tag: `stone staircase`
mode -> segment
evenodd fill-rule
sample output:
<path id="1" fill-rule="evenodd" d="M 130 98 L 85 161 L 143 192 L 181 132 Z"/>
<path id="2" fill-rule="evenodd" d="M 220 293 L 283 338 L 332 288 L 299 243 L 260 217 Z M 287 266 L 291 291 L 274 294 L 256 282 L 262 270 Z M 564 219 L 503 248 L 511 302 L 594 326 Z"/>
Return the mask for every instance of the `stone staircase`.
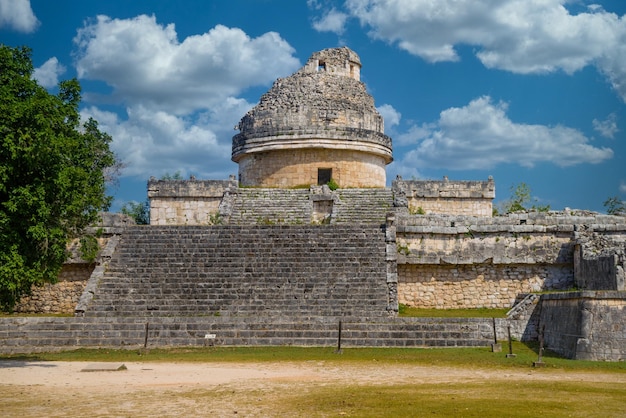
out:
<path id="1" fill-rule="evenodd" d="M 350 224 L 371 223 L 379 225 L 384 224 L 387 213 L 392 210 L 393 194 L 391 190 L 386 188 L 374 189 L 338 189 L 332 192 L 330 190 L 296 189 L 240 188 L 234 197 L 231 211 L 228 215 L 228 224 L 237 225 L 257 225 L 306 224 L 317 223 L 314 216 L 314 202 L 321 199 L 329 202 L 330 216 L 328 220 L 330 224 Z"/>
<path id="2" fill-rule="evenodd" d="M 78 348 L 124 348 L 129 349 L 162 347 L 245 346 L 308 346 L 337 347 L 339 331 L 339 320 L 342 320 L 341 344 L 343 348 L 354 347 L 487 347 L 493 342 L 491 319 L 485 318 L 412 318 L 314 317 L 303 319 L 274 318 L 270 321 L 261 317 L 238 318 L 189 316 L 165 317 L 115 317 L 0 317 L 0 353 L 5 354 L 65 350 Z"/>
<path id="3" fill-rule="evenodd" d="M 126 348 L 217 345 L 230 346 L 261 345 L 332 346 L 337 345 L 339 320 L 342 324 L 342 347 L 463 347 L 488 346 L 493 340 L 491 319 L 419 318 L 399 318 L 390 315 L 386 308 L 395 289 L 387 281 L 386 231 L 382 226 L 391 195 L 375 189 L 367 200 L 378 199 L 372 206 L 360 201 L 357 195 L 363 191 L 342 190 L 332 197 L 334 206 L 330 225 L 311 225 L 308 220 L 301 225 L 250 225 L 188 226 L 135 226 L 126 228 L 111 253 L 108 263 L 88 292 L 94 294 L 79 317 L 0 317 L 0 353 L 24 353 L 88 347 Z M 351 217 L 369 221 L 363 224 L 346 224 Z M 274 204 L 280 201 L 280 195 L 272 192 L 261 196 L 272 196 Z M 309 193 L 305 190 L 300 197 L 309 204 Z M 268 214 L 273 210 L 268 200 Z"/>
<path id="4" fill-rule="evenodd" d="M 373 226 L 334 225 L 228 226 L 173 226 L 129 227 L 122 237 L 95 292 L 91 304 L 84 314 L 93 317 L 118 316 L 221 316 L 254 317 L 258 316 L 298 318 L 313 316 L 333 317 L 346 316 L 382 316 L 387 314 L 388 288 L 386 281 L 385 234 L 381 228 Z"/>
<path id="5" fill-rule="evenodd" d="M 393 210 L 393 195 L 390 189 L 383 188 L 381 189 L 339 189 L 334 192 L 338 198 L 336 199 L 334 204 L 330 222 L 332 224 L 348 224 L 358 222 L 364 223 L 385 224 L 386 217 L 387 213 Z"/>
<path id="6" fill-rule="evenodd" d="M 312 207 L 309 198 L 309 189 L 282 189 L 260 188 L 239 188 L 233 202 L 232 212 L 229 217 L 228 223 L 234 225 L 269 225 L 292 224 L 310 224 Z"/>

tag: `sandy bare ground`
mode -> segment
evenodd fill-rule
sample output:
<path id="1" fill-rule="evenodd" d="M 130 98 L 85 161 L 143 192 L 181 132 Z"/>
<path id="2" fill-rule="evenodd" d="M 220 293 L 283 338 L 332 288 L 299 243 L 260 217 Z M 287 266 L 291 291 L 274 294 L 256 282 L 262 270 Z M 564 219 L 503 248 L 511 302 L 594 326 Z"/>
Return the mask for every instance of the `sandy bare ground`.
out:
<path id="1" fill-rule="evenodd" d="M 419 384 L 438 383 L 451 383 L 500 380 L 504 383 L 518 380 L 608 382 L 623 386 L 626 382 L 626 374 L 567 372 L 542 369 L 495 371 L 487 369 L 470 369 L 408 365 L 340 364 L 315 361 L 291 363 L 286 362 L 268 363 L 157 363 L 125 362 L 127 370 L 86 372 L 82 370 L 95 364 L 87 362 L 42 362 L 0 361 L 0 415 L 25 417 L 42 416 L 273 416 L 272 399 L 279 400 L 281 396 L 292 391 L 306 392 L 310 386 L 351 384 L 386 385 L 414 382 Z"/>

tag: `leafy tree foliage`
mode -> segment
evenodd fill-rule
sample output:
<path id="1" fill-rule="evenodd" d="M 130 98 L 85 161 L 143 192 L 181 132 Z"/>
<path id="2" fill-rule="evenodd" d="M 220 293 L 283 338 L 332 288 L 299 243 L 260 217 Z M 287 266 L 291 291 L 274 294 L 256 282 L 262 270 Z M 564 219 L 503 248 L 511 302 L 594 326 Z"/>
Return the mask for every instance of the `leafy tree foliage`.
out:
<path id="1" fill-rule="evenodd" d="M 179 170 L 172 174 L 171 174 L 168 172 L 167 172 L 161 176 L 160 180 L 183 180 L 183 177 L 180 170 Z"/>
<path id="2" fill-rule="evenodd" d="M 626 216 L 626 201 L 622 201 L 618 196 L 614 196 L 607 199 L 602 205 L 607 208 L 607 214 L 612 215 L 621 215 Z"/>
<path id="3" fill-rule="evenodd" d="M 150 202 L 146 201 L 141 203 L 137 202 L 128 202 L 123 205 L 121 209 L 121 213 L 129 216 L 134 219 L 136 224 L 141 225 L 148 225 L 150 222 L 150 210 L 149 203 Z"/>
<path id="4" fill-rule="evenodd" d="M 539 205 L 533 204 L 530 206 L 528 205 L 534 201 L 531 197 L 531 188 L 525 183 L 524 182 L 511 186 L 510 190 L 512 196 L 501 204 L 501 209 L 503 213 L 510 213 L 531 210 L 541 212 L 546 212 L 550 210 L 550 205 Z M 499 212 L 498 210 L 493 212 Z"/>
<path id="5" fill-rule="evenodd" d="M 106 180 L 117 163 L 115 156 L 109 148 L 111 137 L 99 130 L 97 122 L 91 119 L 81 126 L 78 106 L 81 99 L 79 82 L 74 79 L 59 83 L 57 95 L 50 94 L 32 78 L 33 68 L 30 49 L 25 47 L 15 48 L 0 45 L 0 307 L 10 311 L 22 295 L 29 292 L 32 286 L 54 281 L 67 256 L 66 248 L 69 239 L 77 236 L 87 226 L 96 220 L 99 212 L 108 208 L 111 199 L 105 193 Z"/>

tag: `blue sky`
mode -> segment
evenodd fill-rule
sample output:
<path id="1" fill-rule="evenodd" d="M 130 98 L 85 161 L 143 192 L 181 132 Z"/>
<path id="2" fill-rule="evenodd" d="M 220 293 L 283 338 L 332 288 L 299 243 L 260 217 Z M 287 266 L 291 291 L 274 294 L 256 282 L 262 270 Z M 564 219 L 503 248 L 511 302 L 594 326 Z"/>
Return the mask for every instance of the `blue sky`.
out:
<path id="1" fill-rule="evenodd" d="M 11 46 L 26 45 L 32 48 L 36 79 L 54 93 L 57 81 L 77 77 L 83 88 L 82 116 L 93 116 L 113 138 L 113 148 L 126 165 L 118 186 L 110 189 L 115 198 L 114 211 L 125 202 L 146 200 L 146 179 L 180 171 L 185 176 L 221 180 L 238 171 L 230 158 L 233 127 L 277 78 L 293 74 L 315 50 L 346 45 L 358 53 L 363 66 L 361 76 L 385 120 L 386 133 L 393 138 L 394 162 L 388 166 L 388 182 L 398 174 L 407 179 L 485 180 L 491 175 L 496 181 L 496 202 L 509 198 L 511 185 L 527 182 L 537 203 L 559 210 L 566 207 L 604 212 L 603 202 L 612 195 L 626 200 L 626 2 L 622 0 L 593 1 L 579 0 L 361 0 L 334 1 L 250 0 L 209 1 L 106 0 L 99 1 L 0 0 L 0 42 Z"/>

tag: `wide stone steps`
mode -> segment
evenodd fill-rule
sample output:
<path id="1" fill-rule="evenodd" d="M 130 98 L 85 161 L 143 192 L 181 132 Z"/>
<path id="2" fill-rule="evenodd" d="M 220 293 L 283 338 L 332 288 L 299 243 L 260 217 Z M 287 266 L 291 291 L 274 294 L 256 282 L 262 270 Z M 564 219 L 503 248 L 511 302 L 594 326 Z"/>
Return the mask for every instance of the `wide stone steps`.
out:
<path id="1" fill-rule="evenodd" d="M 238 189 L 237 195 L 234 200 L 228 223 L 232 225 L 269 225 L 292 224 L 312 224 L 313 205 L 310 190 L 306 189 L 246 189 Z M 337 224 L 372 223 L 381 225 L 385 223 L 386 215 L 392 209 L 393 199 L 393 192 L 389 189 L 338 189 L 330 194 L 334 196 L 330 223 Z"/>
<path id="2" fill-rule="evenodd" d="M 0 318 L 0 353 L 22 353 L 71 349 L 77 347 L 122 348 L 193 346 L 200 347 L 209 345 L 222 346 L 337 346 L 340 320 L 342 324 L 341 339 L 342 347 L 468 347 L 487 346 L 493 341 L 491 319 L 473 318 L 388 318 L 350 317 L 310 317 L 297 320 L 283 317 L 259 318 L 197 317 L 178 316 L 153 318 L 135 317 L 82 317 L 66 318 L 60 317 Z"/>
<path id="3" fill-rule="evenodd" d="M 249 189 L 239 188 L 235 199 L 228 224 L 239 225 L 265 225 L 288 224 L 310 224 L 312 207 L 310 202 L 308 189 L 276 189 L 254 188 Z"/>
<path id="4" fill-rule="evenodd" d="M 384 224 L 385 222 L 387 213 L 393 209 L 393 194 L 391 190 L 387 189 L 339 189 L 335 192 L 339 198 L 333 207 L 331 219 L 331 224 L 346 224 L 353 223 L 357 220 L 364 223 Z"/>
<path id="5" fill-rule="evenodd" d="M 374 226 L 229 226 L 130 227 L 126 230 L 98 285 L 91 304 L 86 311 L 86 316 L 130 316 L 221 315 L 225 316 L 280 315 L 295 317 L 315 315 L 386 315 L 388 291 L 386 273 L 384 230 Z"/>

